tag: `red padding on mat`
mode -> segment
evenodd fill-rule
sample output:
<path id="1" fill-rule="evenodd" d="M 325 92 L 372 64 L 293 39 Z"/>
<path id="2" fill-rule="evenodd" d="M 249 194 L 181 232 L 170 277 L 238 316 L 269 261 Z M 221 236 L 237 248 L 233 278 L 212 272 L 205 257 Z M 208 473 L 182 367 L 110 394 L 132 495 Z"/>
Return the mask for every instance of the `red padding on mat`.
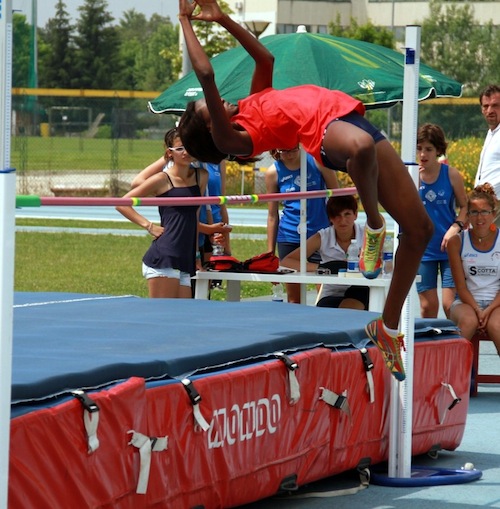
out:
<path id="1" fill-rule="evenodd" d="M 9 508 L 28 509 L 87 508 L 102 507 L 113 502 L 136 489 L 136 479 L 131 475 L 136 459 L 134 451 L 128 444 L 130 429 L 147 430 L 147 416 L 144 379 L 133 378 L 109 390 L 88 394 L 100 407 L 98 434 L 100 446 L 94 453 L 89 455 L 83 421 L 81 404 L 76 399 L 55 407 L 26 414 L 11 421 L 10 465 L 9 481 Z"/>
<path id="2" fill-rule="evenodd" d="M 300 367 L 295 371 L 302 395 L 296 404 L 291 404 L 288 396 L 288 370 L 280 359 L 196 378 L 192 382 L 201 396 L 200 410 L 210 427 L 207 433 L 195 426 L 191 402 L 183 385 L 177 381 L 145 387 L 142 379 L 132 379 L 116 387 L 90 395 L 101 406 L 99 429 L 100 448 L 88 455 L 80 402 L 74 400 L 56 407 L 26 414 L 11 421 L 9 509 L 63 509 L 83 507 L 107 509 L 177 508 L 181 509 L 202 506 L 207 509 L 237 506 L 275 494 L 285 478 L 295 475 L 299 485 L 355 468 L 361 458 L 370 457 L 373 464 L 386 460 L 388 453 L 390 376 L 377 349 L 369 348 L 374 364 L 375 403 L 370 403 L 363 363 L 359 351 L 332 352 L 323 347 L 291 356 Z M 462 440 L 468 406 L 472 355 L 469 342 L 462 338 L 415 343 L 413 428 L 413 454 L 425 453 L 437 443 L 444 449 L 454 450 Z M 152 437 L 169 437 L 167 450 L 152 453 L 148 489 L 145 495 L 136 494 L 140 463 L 139 449 L 128 445 L 130 429 Z M 351 415 L 319 400 L 322 387 L 339 394 L 346 392 Z M 462 402 L 446 412 L 453 399 L 443 383 L 451 385 Z"/>

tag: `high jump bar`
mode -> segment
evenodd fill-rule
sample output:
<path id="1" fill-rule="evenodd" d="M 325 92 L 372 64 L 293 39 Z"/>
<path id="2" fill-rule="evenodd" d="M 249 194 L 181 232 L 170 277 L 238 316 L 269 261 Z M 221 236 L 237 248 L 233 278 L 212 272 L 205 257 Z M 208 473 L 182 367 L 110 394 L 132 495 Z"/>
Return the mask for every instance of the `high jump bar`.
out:
<path id="1" fill-rule="evenodd" d="M 166 198 L 152 197 L 131 197 L 127 198 L 111 197 L 42 197 L 35 195 L 16 195 L 16 207 L 67 206 L 150 206 L 162 205 L 166 206 L 211 205 L 219 205 L 240 203 L 251 203 L 290 200 L 306 198 L 310 199 L 337 196 L 355 195 L 357 191 L 355 187 L 321 190 L 302 192 L 235 195 L 223 196 L 179 197 Z"/>

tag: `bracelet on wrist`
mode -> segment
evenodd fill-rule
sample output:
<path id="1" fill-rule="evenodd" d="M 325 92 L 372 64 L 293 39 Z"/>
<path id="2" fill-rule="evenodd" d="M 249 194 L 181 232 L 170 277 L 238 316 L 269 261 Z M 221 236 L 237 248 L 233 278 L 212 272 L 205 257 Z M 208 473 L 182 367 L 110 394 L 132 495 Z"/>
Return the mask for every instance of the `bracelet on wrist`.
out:
<path id="1" fill-rule="evenodd" d="M 151 230 L 153 226 L 153 223 L 151 222 L 150 221 L 147 227 L 147 232 L 151 234 Z"/>

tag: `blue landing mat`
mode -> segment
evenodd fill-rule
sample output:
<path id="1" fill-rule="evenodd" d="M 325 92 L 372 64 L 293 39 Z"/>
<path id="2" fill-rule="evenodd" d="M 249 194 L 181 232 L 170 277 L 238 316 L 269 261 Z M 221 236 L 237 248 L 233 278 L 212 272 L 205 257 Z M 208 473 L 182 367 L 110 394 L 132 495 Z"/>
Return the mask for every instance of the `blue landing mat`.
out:
<path id="1" fill-rule="evenodd" d="M 291 352 L 322 345 L 332 348 L 360 348 L 368 343 L 363 326 L 377 314 L 362 311 L 333 309 L 268 302 L 226 302 L 167 299 L 146 299 L 130 296 L 116 297 L 110 296 L 58 293 L 16 293 L 14 301 L 14 327 L 12 405 L 51 399 L 75 389 L 95 389 L 135 376 L 151 380 L 189 375 L 215 367 L 225 368 L 240 362 L 267 358 L 277 351 Z M 431 327 L 449 328 L 451 323 L 446 320 L 418 320 L 416 325 L 428 336 Z"/>

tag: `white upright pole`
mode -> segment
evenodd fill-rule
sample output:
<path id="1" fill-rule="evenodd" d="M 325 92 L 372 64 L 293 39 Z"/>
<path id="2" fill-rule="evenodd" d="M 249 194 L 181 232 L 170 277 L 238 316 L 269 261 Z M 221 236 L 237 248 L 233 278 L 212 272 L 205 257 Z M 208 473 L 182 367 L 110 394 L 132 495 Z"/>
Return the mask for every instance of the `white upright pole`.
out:
<path id="1" fill-rule="evenodd" d="M 300 272 L 305 274 L 307 265 L 307 206 L 307 199 L 303 198 L 300 201 L 300 220 L 299 224 L 300 246 Z M 307 154 L 302 147 L 300 150 L 300 192 L 307 192 Z M 307 285 L 301 283 L 300 299 L 301 297 L 301 304 L 307 304 Z"/>
<path id="2" fill-rule="evenodd" d="M 389 477 L 411 478 L 412 418 L 414 359 L 414 309 L 417 297 L 416 287 L 414 282 L 402 310 L 401 329 L 405 337 L 406 350 L 403 354 L 403 359 L 406 375 L 405 381 L 401 383 L 393 379 L 391 390 L 390 439 L 389 446 Z M 418 93 L 420 50 L 420 26 L 406 26 L 404 83 L 402 125 L 402 161 L 414 162 L 416 158 L 416 141 L 418 117 Z M 408 170 L 418 188 L 418 172 L 415 165 L 410 165 Z"/>
<path id="3" fill-rule="evenodd" d="M 14 265 L 15 194 L 16 190 L 15 181 L 15 173 L 10 167 L 11 109 L 12 65 L 12 0 L 0 0 L 0 71 L 4 77 L 0 81 L 0 509 L 7 509 L 8 499 L 8 485 L 11 395 L 12 373 L 13 299 Z"/>

